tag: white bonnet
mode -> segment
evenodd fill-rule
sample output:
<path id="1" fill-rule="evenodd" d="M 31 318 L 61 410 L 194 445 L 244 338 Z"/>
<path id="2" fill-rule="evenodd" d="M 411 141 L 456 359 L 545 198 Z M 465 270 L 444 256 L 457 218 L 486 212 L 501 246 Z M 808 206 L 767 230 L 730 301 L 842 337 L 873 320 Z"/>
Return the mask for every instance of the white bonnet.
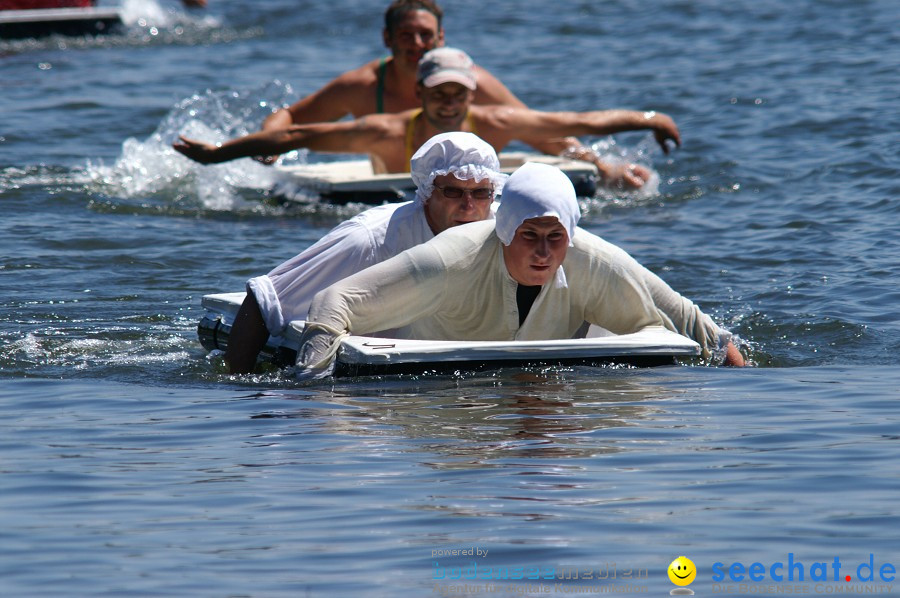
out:
<path id="1" fill-rule="evenodd" d="M 560 169 L 547 164 L 527 162 L 510 176 L 504 189 L 502 200 L 496 214 L 496 234 L 504 245 L 509 246 L 512 241 L 519 226 L 528 219 L 550 216 L 556 217 L 566 230 L 569 238 L 569 246 L 573 246 L 575 229 L 580 218 L 580 211 L 575 190 L 571 180 Z M 564 271 L 561 266 L 556 273 L 556 287 L 567 287 Z"/>
<path id="2" fill-rule="evenodd" d="M 508 176 L 500 172 L 499 159 L 493 147 L 474 134 L 466 132 L 449 132 L 436 135 L 424 143 L 411 158 L 411 177 L 416 186 L 416 200 L 423 203 L 430 197 L 434 190 L 434 177 L 450 174 L 461 180 L 473 179 L 477 181 L 489 179 L 493 185 L 495 197 L 500 194 Z"/>

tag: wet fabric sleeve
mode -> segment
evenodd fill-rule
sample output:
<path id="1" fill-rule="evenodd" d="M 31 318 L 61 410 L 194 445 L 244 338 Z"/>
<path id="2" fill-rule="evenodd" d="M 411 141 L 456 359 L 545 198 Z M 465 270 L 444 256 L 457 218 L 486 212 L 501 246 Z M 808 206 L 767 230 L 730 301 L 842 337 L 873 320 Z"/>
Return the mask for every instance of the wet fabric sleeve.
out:
<path id="1" fill-rule="evenodd" d="M 310 303 L 317 292 L 342 279 L 432 238 L 433 234 L 426 220 L 423 207 L 413 202 L 387 204 L 369 209 L 335 227 L 319 241 L 298 255 L 280 265 L 267 274 L 250 280 L 246 288 L 255 295 L 270 334 L 280 336 L 291 321 L 306 319 Z"/>
<path id="2" fill-rule="evenodd" d="M 636 294 L 630 301 L 621 296 L 617 303 L 627 303 L 622 309 L 632 309 L 639 303 L 650 309 L 665 327 L 697 342 L 701 347 L 704 357 L 717 356 L 731 338 L 730 333 L 720 327 L 694 303 L 674 290 L 658 276 L 639 263 L 625 251 L 595 236 L 581 232 L 576 234 L 579 247 L 585 247 L 594 260 L 604 262 L 612 275 L 605 275 L 594 283 L 597 293 L 609 292 L 604 288 L 610 284 L 630 286 Z M 617 333 L 622 332 L 586 317 L 593 323 Z M 595 264 L 590 270 L 600 272 L 602 266 Z M 597 305 L 610 302 L 609 298 L 603 297 Z M 615 323 L 618 316 L 606 320 Z"/>
<path id="3" fill-rule="evenodd" d="M 247 290 L 255 295 L 269 333 L 280 337 L 291 320 L 305 319 L 311 301 L 315 293 L 335 282 L 366 268 L 375 261 L 375 251 L 372 237 L 366 227 L 351 219 L 334 229 L 311 247 L 277 267 L 266 275 L 250 279 L 247 284 Z"/>
<path id="4" fill-rule="evenodd" d="M 308 323 L 301 340 L 295 372 L 298 378 L 316 378 L 329 375 L 334 368 L 334 357 L 341 339 L 347 334 L 361 335 L 389 328 L 399 328 L 430 315 L 440 309 L 443 297 L 447 295 L 446 288 L 447 276 L 441 256 L 428 243 L 411 249 L 334 284 L 316 295 L 310 307 Z"/>
<path id="5" fill-rule="evenodd" d="M 583 320 L 617 334 L 629 334 L 650 326 L 660 326 L 665 325 L 656 310 L 650 293 L 644 283 L 636 262 L 624 251 L 593 236 L 587 238 L 588 244 L 578 228 L 575 237 L 575 246 L 571 248 L 564 263 L 570 288 L 569 332 L 573 335 Z"/>
<path id="6" fill-rule="evenodd" d="M 723 359 L 726 345 L 732 340 L 732 334 L 719 326 L 693 302 L 675 291 L 657 275 L 640 265 L 645 283 L 652 296 L 655 305 L 666 327 L 699 343 L 706 358 Z"/>

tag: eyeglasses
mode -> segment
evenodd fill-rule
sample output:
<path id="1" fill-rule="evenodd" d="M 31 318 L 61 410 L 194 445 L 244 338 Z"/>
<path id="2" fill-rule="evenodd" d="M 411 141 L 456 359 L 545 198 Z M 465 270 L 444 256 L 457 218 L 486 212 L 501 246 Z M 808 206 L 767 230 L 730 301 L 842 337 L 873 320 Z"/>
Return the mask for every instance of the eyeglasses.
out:
<path id="1" fill-rule="evenodd" d="M 441 187 L 437 185 L 433 185 L 441 191 L 442 195 L 448 199 L 461 199 L 465 194 L 469 194 L 474 200 L 484 200 L 493 198 L 493 187 L 481 187 L 473 189 L 468 189 L 452 186 L 447 186 Z"/>

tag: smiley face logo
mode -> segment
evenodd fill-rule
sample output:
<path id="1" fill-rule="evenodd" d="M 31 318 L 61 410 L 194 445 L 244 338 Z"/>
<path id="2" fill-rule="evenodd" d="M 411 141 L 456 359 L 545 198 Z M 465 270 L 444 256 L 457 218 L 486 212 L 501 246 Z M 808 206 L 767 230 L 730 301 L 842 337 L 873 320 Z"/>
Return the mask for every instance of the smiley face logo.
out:
<path id="1" fill-rule="evenodd" d="M 680 556 L 672 561 L 667 570 L 669 577 L 673 584 L 680 586 L 686 586 L 692 583 L 695 579 L 697 570 L 693 562 L 685 556 Z"/>

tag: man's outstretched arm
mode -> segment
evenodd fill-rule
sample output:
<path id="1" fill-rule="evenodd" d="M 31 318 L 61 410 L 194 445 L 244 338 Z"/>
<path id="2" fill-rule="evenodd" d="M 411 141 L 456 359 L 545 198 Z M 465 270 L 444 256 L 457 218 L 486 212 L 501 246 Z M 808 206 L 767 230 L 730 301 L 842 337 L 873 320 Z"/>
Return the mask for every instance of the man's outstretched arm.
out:
<path id="1" fill-rule="evenodd" d="M 307 125 L 294 125 L 285 129 L 257 132 L 216 145 L 179 136 L 179 141 L 173 144 L 174 149 L 189 158 L 202 164 L 213 164 L 246 157 L 278 155 L 295 149 L 306 148 L 316 151 L 331 152 L 366 153 L 368 148 L 381 137 L 382 131 L 380 127 L 371 125 L 362 119 L 355 121 L 344 121 L 336 123 L 318 123 Z"/>
<path id="2" fill-rule="evenodd" d="M 677 147 L 681 145 L 680 133 L 673 120 L 666 114 L 654 111 L 612 110 L 577 112 L 546 112 L 531 110 L 519 110 L 510 108 L 497 110 L 493 113 L 495 126 L 508 132 L 511 137 L 529 142 L 535 139 L 548 139 L 584 135 L 610 135 L 628 131 L 651 130 L 657 142 L 665 153 L 669 152 L 669 142 Z"/>

